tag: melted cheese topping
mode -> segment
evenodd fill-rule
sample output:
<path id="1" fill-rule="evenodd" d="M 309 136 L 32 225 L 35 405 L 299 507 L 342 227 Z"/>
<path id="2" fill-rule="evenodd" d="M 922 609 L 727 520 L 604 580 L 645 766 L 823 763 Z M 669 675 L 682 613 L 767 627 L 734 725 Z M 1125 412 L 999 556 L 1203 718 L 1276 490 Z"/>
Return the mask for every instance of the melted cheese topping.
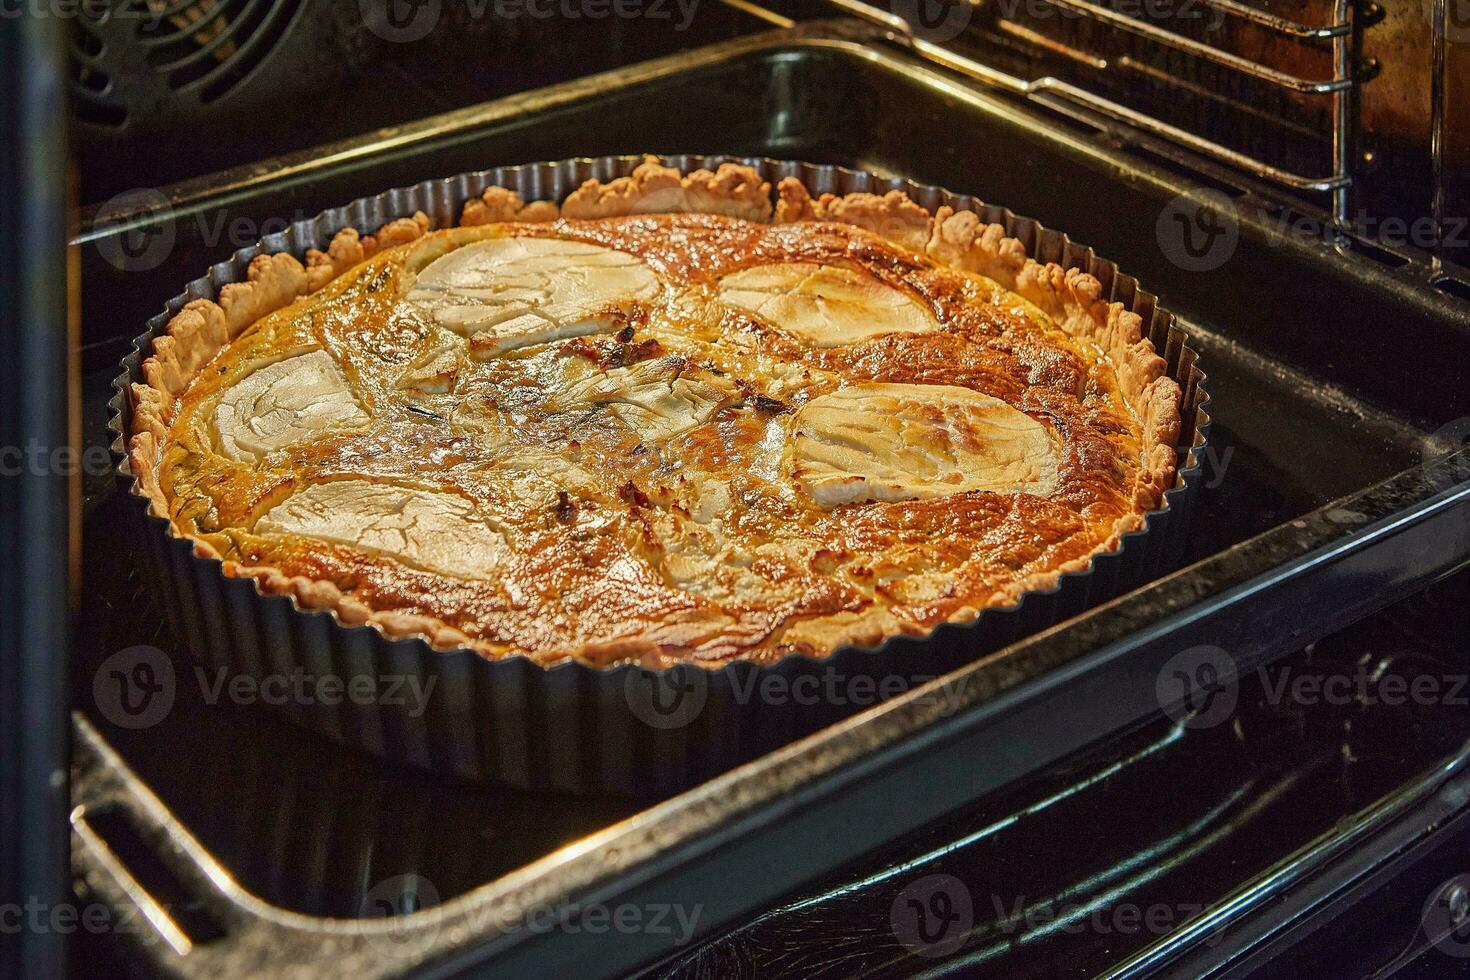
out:
<path id="1" fill-rule="evenodd" d="M 327 542 L 391 555 L 417 567 L 457 577 L 477 578 L 491 574 L 510 551 L 502 533 L 476 511 L 472 502 L 454 494 L 359 480 L 342 480 L 312 484 L 298 491 L 263 515 L 254 528 L 260 534 L 304 535 Z"/>
<path id="2" fill-rule="evenodd" d="M 892 501 L 939 497 L 972 490 L 1049 495 L 1058 485 L 1058 441 L 1045 425 L 993 397 L 952 385 L 868 384 L 844 388 L 813 400 L 798 413 L 794 447 L 794 478 L 823 507 L 871 500 Z"/>
<path id="3" fill-rule="evenodd" d="M 406 300 L 443 326 L 467 336 L 475 335 L 477 352 L 493 356 L 520 347 L 610 330 L 618 320 L 605 309 L 615 304 L 651 298 L 658 291 L 658 282 L 650 268 L 628 253 L 574 241 L 543 238 L 500 238 L 466 245 L 433 261 L 420 272 Z"/>
<path id="4" fill-rule="evenodd" d="M 738 390 L 726 380 L 691 366 L 681 358 L 664 358 L 642 362 L 636 365 L 589 373 L 585 378 L 570 385 L 549 403 L 553 410 L 597 409 L 602 408 L 634 430 L 644 441 L 664 439 L 705 423 L 722 404 L 738 400 Z"/>
<path id="5" fill-rule="evenodd" d="M 889 333 L 924 333 L 938 329 L 933 317 L 911 297 L 865 273 L 831 265 L 804 263 L 773 263 L 742 270 L 720 280 L 719 294 L 722 301 L 750 312 L 819 348 L 845 345 Z"/>
<path id="6" fill-rule="evenodd" d="M 319 350 L 279 360 L 257 369 L 223 393 L 215 413 L 215 425 L 222 453 L 234 459 L 250 459 L 309 440 L 329 429 L 363 424 L 369 419 L 361 409 L 338 365 L 327 352 Z"/>
<path id="7" fill-rule="evenodd" d="M 179 398 L 158 473 L 175 525 L 238 564 L 331 583 L 367 609 L 434 617 L 463 632 L 486 656 L 719 663 L 735 657 L 766 661 L 933 626 L 1015 598 L 1017 588 L 1110 546 L 1117 523 L 1133 512 L 1141 429 L 1119 393 L 1113 365 L 986 280 L 949 270 L 844 225 L 759 225 L 734 218 L 686 214 L 454 229 L 379 254 L 330 286 L 248 328 Z"/>

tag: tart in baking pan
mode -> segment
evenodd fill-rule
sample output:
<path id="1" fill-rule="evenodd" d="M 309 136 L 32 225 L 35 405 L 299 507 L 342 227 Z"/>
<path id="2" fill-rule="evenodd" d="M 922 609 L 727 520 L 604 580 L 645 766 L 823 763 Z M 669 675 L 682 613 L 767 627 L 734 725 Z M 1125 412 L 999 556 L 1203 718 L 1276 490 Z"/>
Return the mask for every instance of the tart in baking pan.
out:
<path id="1" fill-rule="evenodd" d="M 558 205 L 493 187 L 465 205 L 458 227 L 431 230 L 424 214 L 392 222 L 371 235 L 343 229 L 324 251 L 256 256 L 247 280 L 185 305 L 155 342 L 131 394 L 130 467 L 153 512 L 230 574 L 351 623 L 498 657 L 646 665 L 760 663 L 929 632 L 1046 587 L 1118 545 L 1174 484 L 1181 395 L 1133 313 L 1103 299 L 1093 276 L 1029 260 L 1021 244 L 970 212 L 923 208 L 900 193 L 814 197 L 794 178 L 773 189 L 755 170 L 731 164 L 686 175 L 650 159 L 626 178 L 585 184 Z"/>

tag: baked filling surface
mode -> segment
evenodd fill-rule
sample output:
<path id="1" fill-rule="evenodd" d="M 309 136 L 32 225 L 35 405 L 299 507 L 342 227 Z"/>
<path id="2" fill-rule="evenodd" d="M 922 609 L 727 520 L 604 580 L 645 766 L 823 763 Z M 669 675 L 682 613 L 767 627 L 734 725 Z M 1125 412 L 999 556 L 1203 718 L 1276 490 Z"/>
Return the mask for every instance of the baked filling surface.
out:
<path id="1" fill-rule="evenodd" d="M 813 199 L 783 182 L 773 223 L 770 188 L 743 167 L 684 176 L 650 162 L 631 178 L 582 189 L 559 209 L 488 191 L 457 228 L 428 232 L 426 219 L 393 223 L 371 238 L 340 234 L 328 253 L 257 258 L 249 285 L 184 308 L 134 388 L 133 470 L 156 512 L 232 573 L 353 622 L 501 656 L 645 663 L 763 661 L 922 632 L 1015 600 L 1116 545 L 1172 483 L 1179 393 L 1130 314 L 1100 300 L 1092 277 L 1032 263 L 970 216 L 926 213 L 900 196 Z"/>

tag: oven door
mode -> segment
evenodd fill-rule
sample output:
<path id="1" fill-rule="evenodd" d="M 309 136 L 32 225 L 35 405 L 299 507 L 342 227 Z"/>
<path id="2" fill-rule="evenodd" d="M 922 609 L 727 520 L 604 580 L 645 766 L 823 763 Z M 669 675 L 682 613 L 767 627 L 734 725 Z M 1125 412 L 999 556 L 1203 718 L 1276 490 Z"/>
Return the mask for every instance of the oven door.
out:
<path id="1" fill-rule="evenodd" d="M 64 683 L 69 615 L 68 576 L 73 559 L 79 484 L 72 410 L 74 347 L 68 312 L 66 105 L 62 21 L 57 17 L 0 17 L 0 327 L 0 523 L 0 900 L 9 914 L 47 915 L 62 908 L 65 894 L 67 697 Z M 16 923 L 8 914 L 0 935 L 0 975 L 56 976 L 61 971 L 63 935 L 42 919 Z"/>

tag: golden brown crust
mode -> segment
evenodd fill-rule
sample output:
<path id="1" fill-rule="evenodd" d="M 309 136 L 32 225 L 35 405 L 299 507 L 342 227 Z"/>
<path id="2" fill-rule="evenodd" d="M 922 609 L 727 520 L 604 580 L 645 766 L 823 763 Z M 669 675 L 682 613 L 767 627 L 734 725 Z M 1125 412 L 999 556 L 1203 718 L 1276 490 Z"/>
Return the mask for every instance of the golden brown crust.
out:
<path id="1" fill-rule="evenodd" d="M 719 166 L 715 172 L 701 169 L 684 176 L 676 169 L 664 166 L 651 155 L 629 175 L 606 184 L 592 179 L 568 196 L 561 206 L 561 216 L 568 219 L 587 220 L 640 213 L 703 212 L 721 214 L 759 222 L 769 221 L 771 214 L 770 187 L 752 168 L 727 163 Z"/>
<path id="2" fill-rule="evenodd" d="M 503 222 L 542 223 L 554 221 L 559 215 L 559 209 L 555 202 L 539 201 L 526 204 L 518 193 L 502 187 L 493 186 L 486 189 L 480 198 L 473 198 L 466 202 L 461 215 L 460 226 L 467 227 Z"/>
<path id="3" fill-rule="evenodd" d="M 778 184 L 779 199 L 774 219 L 777 224 L 801 221 L 831 221 L 856 226 L 877 234 L 888 240 L 920 252 L 924 251 L 930 239 L 933 216 L 927 210 L 896 189 L 882 196 L 861 192 L 840 196 L 827 193 L 813 200 L 804 185 L 798 179 L 787 177 Z"/>
<path id="4" fill-rule="evenodd" d="M 1044 266 L 1028 258 L 1020 241 L 1006 237 L 1000 224 L 985 225 L 973 212 L 957 212 L 943 206 L 936 213 L 927 252 L 932 257 L 949 265 L 980 273 L 1039 307 L 1068 333 L 1094 342 L 1117 365 L 1120 387 L 1143 425 L 1146 457 L 1134 500 L 1143 509 L 1156 509 L 1175 477 L 1175 448 L 1181 423 L 1179 410 L 1180 394 L 1177 383 L 1165 376 L 1166 364 L 1141 332 L 1141 318 L 1117 304 L 1100 299 L 1101 285 L 1095 277 L 1076 269 L 1065 269 L 1051 262 Z"/>
<path id="5" fill-rule="evenodd" d="M 773 223 L 834 222 L 859 227 L 941 264 L 982 275 L 1033 304 L 1071 335 L 1097 345 L 1115 366 L 1119 389 L 1139 420 L 1143 450 L 1132 493 L 1133 510 L 1118 517 L 1104 545 L 1040 573 L 1015 576 L 995 605 L 1017 601 L 1025 592 L 1052 585 L 1065 572 L 1087 568 L 1097 552 L 1116 548 L 1121 535 L 1144 525 L 1140 512 L 1155 508 L 1175 479 L 1175 444 L 1180 426 L 1178 386 L 1164 375 L 1164 363 L 1141 333 L 1139 317 L 1101 299 L 1099 282 L 1091 275 L 1029 260 L 1021 243 L 971 213 L 942 208 L 934 216 L 899 192 L 812 198 L 798 180 L 782 180 Z M 326 252 L 309 251 L 305 266 L 289 255 L 259 256 L 250 264 L 246 283 L 225 285 L 218 301 L 194 300 L 173 318 L 142 368 L 144 383 L 132 385 L 133 425 L 127 448 L 132 471 L 154 514 L 169 519 L 168 502 L 157 476 L 177 397 L 197 374 L 252 323 L 314 291 L 375 254 L 424 236 L 430 221 L 421 213 L 387 224 L 371 237 L 346 228 L 334 237 Z M 586 220 L 659 210 L 709 212 L 763 222 L 773 220 L 770 188 L 753 169 L 727 164 L 685 176 L 650 157 L 628 177 L 605 184 L 589 180 L 559 208 L 560 218 Z M 431 615 L 374 608 L 321 577 L 286 574 L 276 567 L 223 560 L 224 574 L 253 578 L 265 593 L 289 595 L 300 608 L 332 611 L 345 624 L 370 624 L 391 637 L 425 637 L 437 648 L 469 646 L 500 655 L 466 633 Z M 793 648 L 826 652 L 845 644 L 876 644 L 892 634 L 916 629 L 877 604 L 827 615 L 789 628 Z M 686 640 L 662 642 L 711 628 L 708 622 L 676 616 L 643 636 L 587 642 L 569 654 L 597 664 L 633 659 L 657 667 L 680 660 L 663 652 Z M 559 211 L 553 202 L 525 203 L 512 191 L 493 187 L 464 207 L 463 226 L 556 221 Z M 950 621 L 971 619 L 981 610 L 964 604 L 947 610 Z M 735 643 L 710 657 L 713 664 L 741 654 L 739 642 Z M 221 558 L 206 541 L 194 539 L 196 554 Z"/>

